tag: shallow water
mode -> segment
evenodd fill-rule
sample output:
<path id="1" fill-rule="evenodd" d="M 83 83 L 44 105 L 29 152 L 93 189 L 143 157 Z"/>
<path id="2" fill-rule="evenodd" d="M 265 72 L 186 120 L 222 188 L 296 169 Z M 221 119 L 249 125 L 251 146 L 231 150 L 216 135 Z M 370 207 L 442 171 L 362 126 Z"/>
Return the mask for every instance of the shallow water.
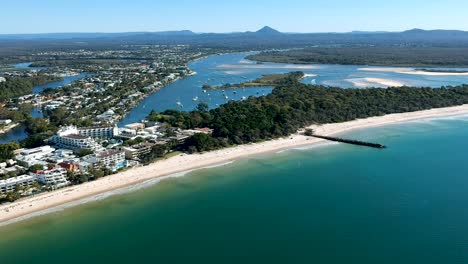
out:
<path id="1" fill-rule="evenodd" d="M 3 263 L 134 263 L 429 263 L 466 263 L 468 259 L 468 213 L 467 209 L 468 199 L 468 117 L 443 119 L 434 119 L 351 132 L 342 136 L 386 144 L 390 148 L 382 150 L 339 144 L 328 144 L 308 149 L 293 150 L 246 159 L 220 167 L 205 169 L 190 173 L 186 177 L 170 179 L 136 192 L 124 194 L 0 228 L 0 255 Z"/>

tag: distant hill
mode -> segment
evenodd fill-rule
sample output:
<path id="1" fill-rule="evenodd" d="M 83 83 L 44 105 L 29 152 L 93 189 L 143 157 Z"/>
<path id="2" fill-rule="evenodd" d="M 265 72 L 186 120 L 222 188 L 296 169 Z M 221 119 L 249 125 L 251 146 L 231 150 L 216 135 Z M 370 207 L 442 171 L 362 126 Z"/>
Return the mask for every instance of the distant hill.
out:
<path id="1" fill-rule="evenodd" d="M 34 47 L 38 42 L 42 45 L 64 46 L 113 46 L 125 44 L 185 44 L 210 47 L 244 48 L 253 49 L 284 48 L 314 46 L 342 46 L 357 47 L 374 46 L 427 47 L 425 46 L 440 47 L 452 46 L 459 47 L 468 47 L 468 32 L 456 30 L 431 30 L 413 29 L 401 32 L 388 32 L 378 31 L 374 32 L 358 31 L 346 33 L 283 33 L 268 26 L 266 26 L 254 32 L 216 33 L 195 33 L 189 30 L 156 32 L 95 33 L 68 33 L 34 34 L 0 35 L 0 47 L 13 47 L 17 45 Z"/>
<path id="2" fill-rule="evenodd" d="M 278 35 L 282 34 L 282 33 L 268 26 L 266 26 L 261 29 L 255 32 L 256 34 L 267 35 Z"/>

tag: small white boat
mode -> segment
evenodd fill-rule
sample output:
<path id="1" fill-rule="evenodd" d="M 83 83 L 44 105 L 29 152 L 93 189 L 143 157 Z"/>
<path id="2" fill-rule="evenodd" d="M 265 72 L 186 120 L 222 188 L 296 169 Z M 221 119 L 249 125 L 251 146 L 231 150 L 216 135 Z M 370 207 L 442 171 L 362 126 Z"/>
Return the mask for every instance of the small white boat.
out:
<path id="1" fill-rule="evenodd" d="M 199 97 L 198 99 L 198 96 L 195 97 L 191 100 L 195 101 L 198 101 Z"/>

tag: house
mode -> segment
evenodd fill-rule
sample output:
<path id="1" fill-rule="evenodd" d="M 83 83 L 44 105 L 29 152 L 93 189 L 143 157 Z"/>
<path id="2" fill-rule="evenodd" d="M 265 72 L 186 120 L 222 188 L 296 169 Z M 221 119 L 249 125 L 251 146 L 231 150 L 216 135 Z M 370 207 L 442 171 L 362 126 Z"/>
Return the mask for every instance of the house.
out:
<path id="1" fill-rule="evenodd" d="M 110 109 L 109 110 L 100 115 L 96 116 L 97 119 L 102 121 L 110 123 L 114 123 L 117 117 L 114 111 Z"/>
<path id="2" fill-rule="evenodd" d="M 12 123 L 12 120 L 10 119 L 1 119 L 0 121 L 0 125 L 8 125 Z"/>

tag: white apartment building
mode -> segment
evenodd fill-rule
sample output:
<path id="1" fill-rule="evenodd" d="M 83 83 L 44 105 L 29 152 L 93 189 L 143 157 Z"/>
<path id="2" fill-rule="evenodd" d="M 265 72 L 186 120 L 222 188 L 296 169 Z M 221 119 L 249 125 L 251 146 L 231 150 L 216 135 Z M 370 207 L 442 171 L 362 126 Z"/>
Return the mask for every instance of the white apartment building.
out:
<path id="1" fill-rule="evenodd" d="M 66 169 L 58 167 L 56 168 L 47 170 L 39 171 L 35 172 L 37 173 L 31 173 L 31 176 L 38 180 L 41 184 L 54 186 L 55 187 L 61 187 L 69 185 L 70 183 L 67 178 L 67 173 Z"/>
<path id="2" fill-rule="evenodd" d="M 91 155 L 84 159 L 85 162 L 92 164 L 93 167 L 98 168 L 108 168 L 114 170 L 116 170 L 125 166 L 125 152 L 111 149 L 112 150 L 107 150 L 95 153 L 96 154 Z"/>
<path id="3" fill-rule="evenodd" d="M 103 148 L 99 144 L 90 137 L 86 136 L 80 135 L 78 129 L 75 127 L 67 127 L 60 129 L 57 133 L 52 139 L 55 144 L 61 147 L 71 149 L 84 149 L 97 150 Z"/>
<path id="4" fill-rule="evenodd" d="M 118 131 L 117 127 L 113 126 L 96 126 L 98 127 L 94 127 L 78 128 L 77 130 L 78 134 L 89 137 L 94 138 L 111 138 L 117 135 Z"/>
<path id="5" fill-rule="evenodd" d="M 29 175 L 23 175 L 21 176 L 15 177 L 4 180 L 0 180 L 0 194 L 4 195 L 15 190 L 16 186 L 21 185 L 19 186 L 27 187 L 31 186 L 35 182 L 35 178 L 33 176 Z"/>

